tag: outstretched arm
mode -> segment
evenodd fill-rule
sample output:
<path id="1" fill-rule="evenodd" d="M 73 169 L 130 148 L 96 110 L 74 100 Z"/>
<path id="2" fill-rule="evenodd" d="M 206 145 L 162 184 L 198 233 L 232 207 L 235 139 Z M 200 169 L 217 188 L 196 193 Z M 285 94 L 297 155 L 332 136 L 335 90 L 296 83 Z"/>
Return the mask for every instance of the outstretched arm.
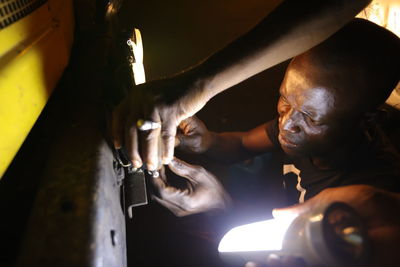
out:
<path id="1" fill-rule="evenodd" d="M 304 1 L 294 0 L 286 0 L 264 19 L 253 29 L 225 48 L 209 58 L 197 67 L 195 76 L 206 101 L 222 91 L 262 71 L 308 50 L 326 39 L 348 22 L 370 2 L 370 0 L 308 0 Z"/>
<path id="2" fill-rule="evenodd" d="M 172 159 L 176 132 L 177 127 L 181 121 L 193 115 L 203 107 L 211 97 L 258 73 L 305 51 L 322 42 L 349 21 L 371 1 L 369 0 L 286 0 L 280 5 L 253 29 L 242 37 L 207 59 L 202 63 L 191 69 L 171 78 L 142 85 L 138 87 L 118 106 L 113 115 L 112 132 L 115 146 L 119 147 L 124 143 L 136 168 L 140 167 L 144 161 L 150 170 L 156 169 L 159 164 L 159 156 L 165 165 Z M 146 119 L 161 123 L 161 129 L 155 129 L 142 133 L 138 133 L 136 123 L 138 119 Z M 160 155 L 158 155 L 158 145 L 160 137 L 163 147 Z M 139 153 L 139 143 L 142 143 L 142 153 Z"/>

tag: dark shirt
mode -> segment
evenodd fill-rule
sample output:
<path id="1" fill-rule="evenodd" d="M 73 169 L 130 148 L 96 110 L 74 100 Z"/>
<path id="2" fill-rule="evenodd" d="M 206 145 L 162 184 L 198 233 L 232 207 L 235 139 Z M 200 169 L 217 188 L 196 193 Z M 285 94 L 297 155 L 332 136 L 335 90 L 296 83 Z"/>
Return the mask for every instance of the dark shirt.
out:
<path id="1" fill-rule="evenodd" d="M 325 188 L 356 184 L 362 184 L 371 185 L 386 190 L 394 192 L 400 192 L 400 156 L 384 135 L 382 131 L 378 127 L 372 131 L 372 137 L 370 141 L 362 142 L 358 148 L 349 156 L 349 160 L 339 167 L 327 170 L 322 170 L 315 166 L 309 157 L 291 157 L 285 154 L 284 157 L 284 184 L 285 188 L 290 194 L 292 199 L 295 198 L 300 202 L 309 199 L 317 194 Z M 268 124 L 267 129 L 267 134 L 274 145 L 282 152 L 278 138 L 279 131 L 277 118 Z M 288 174 L 293 166 L 292 170 L 297 173 L 295 176 Z"/>

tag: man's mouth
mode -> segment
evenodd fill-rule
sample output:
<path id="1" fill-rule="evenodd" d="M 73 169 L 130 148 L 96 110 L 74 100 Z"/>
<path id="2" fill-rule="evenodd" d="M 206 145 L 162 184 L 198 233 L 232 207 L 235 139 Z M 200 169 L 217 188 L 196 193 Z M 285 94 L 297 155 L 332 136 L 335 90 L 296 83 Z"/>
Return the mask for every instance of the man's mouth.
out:
<path id="1" fill-rule="evenodd" d="M 281 134 L 279 134 L 278 137 L 280 144 L 283 146 L 291 148 L 294 148 L 298 146 L 299 145 L 294 142 L 293 142 L 285 137 Z"/>

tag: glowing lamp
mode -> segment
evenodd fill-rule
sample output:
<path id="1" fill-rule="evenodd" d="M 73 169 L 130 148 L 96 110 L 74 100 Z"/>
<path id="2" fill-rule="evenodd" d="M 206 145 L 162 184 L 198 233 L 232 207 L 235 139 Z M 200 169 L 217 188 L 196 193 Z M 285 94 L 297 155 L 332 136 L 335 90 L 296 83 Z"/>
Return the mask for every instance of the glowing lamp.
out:
<path id="1" fill-rule="evenodd" d="M 368 246 L 365 229 L 360 218 L 351 207 L 342 203 L 333 203 L 332 205 L 309 212 L 304 213 L 296 217 L 278 218 L 249 224 L 236 227 L 227 232 L 220 242 L 218 249 L 222 259 L 228 262 L 236 264 L 244 264 L 250 261 L 262 263 L 266 263 L 269 255 L 301 257 L 306 262 L 308 266 L 359 266 L 365 259 L 367 254 Z"/>

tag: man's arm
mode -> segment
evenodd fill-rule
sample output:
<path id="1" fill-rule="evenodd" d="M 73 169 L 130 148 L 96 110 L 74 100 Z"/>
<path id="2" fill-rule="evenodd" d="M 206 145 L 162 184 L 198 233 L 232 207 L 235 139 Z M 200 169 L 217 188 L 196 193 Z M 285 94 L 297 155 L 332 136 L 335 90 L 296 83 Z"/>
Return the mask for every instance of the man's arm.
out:
<path id="1" fill-rule="evenodd" d="M 163 149 L 161 157 L 164 165 L 172 159 L 176 132 L 176 128 L 182 120 L 193 115 L 203 107 L 211 97 L 258 73 L 305 51 L 322 42 L 349 21 L 371 1 L 369 0 L 288 0 L 280 5 L 253 29 L 248 33 L 209 58 L 197 66 L 172 78 L 139 86 L 136 91 L 127 96 L 114 112 L 113 116 L 112 131 L 115 146 L 120 147 L 124 142 L 136 168 L 140 167 L 143 159 L 149 169 L 157 169 L 158 161 L 158 140 L 162 137 Z M 144 134 L 138 135 L 136 125 L 137 119 L 146 119 L 162 123 L 161 129 L 151 130 Z M 142 155 L 138 151 L 140 140 L 143 142 Z"/>
<path id="2" fill-rule="evenodd" d="M 179 142 L 179 147 L 180 149 L 194 153 L 201 154 L 221 162 L 228 163 L 232 163 L 247 159 L 266 152 L 272 151 L 275 147 L 267 133 L 267 127 L 275 121 L 272 121 L 265 123 L 247 132 L 234 132 L 216 133 L 208 130 L 202 121 L 193 116 L 183 121 L 179 126 L 179 130 L 177 135 L 177 139 Z"/>
<path id="3" fill-rule="evenodd" d="M 317 0 L 300 1 L 296 0 L 286 0 L 249 32 L 225 48 L 209 58 L 196 68 L 196 77 L 206 100 L 242 81 L 262 71 L 308 50 L 326 39 L 348 22 L 368 4 L 371 0 L 327 0 L 323 1 Z"/>

